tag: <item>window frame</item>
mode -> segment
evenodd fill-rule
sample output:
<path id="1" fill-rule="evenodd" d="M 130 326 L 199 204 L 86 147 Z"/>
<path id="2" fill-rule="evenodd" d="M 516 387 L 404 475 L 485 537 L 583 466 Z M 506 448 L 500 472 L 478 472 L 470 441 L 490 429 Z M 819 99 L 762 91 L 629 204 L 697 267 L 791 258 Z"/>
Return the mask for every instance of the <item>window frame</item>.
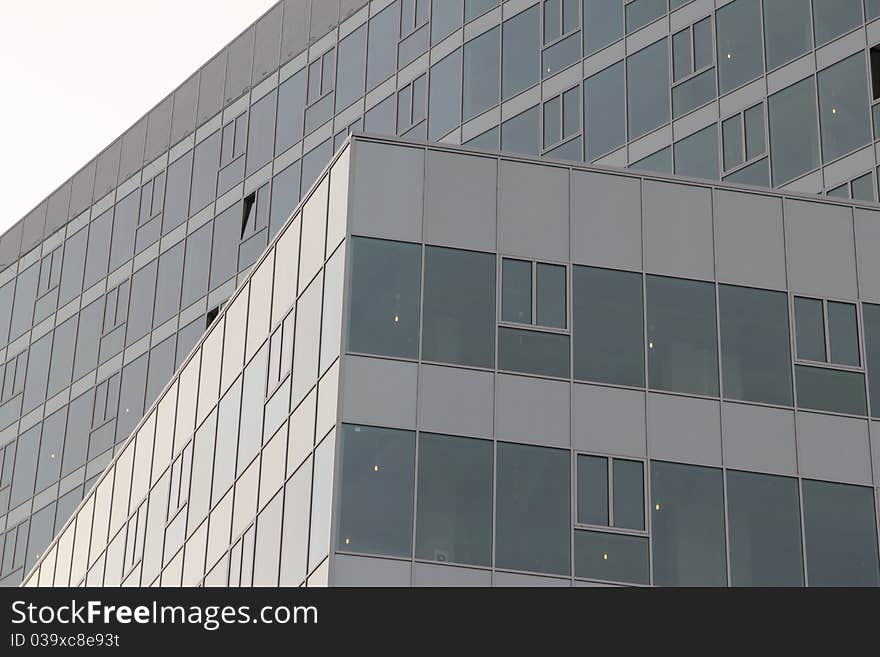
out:
<path id="1" fill-rule="evenodd" d="M 572 268 L 570 263 L 545 260 L 539 260 L 513 255 L 505 255 L 499 251 L 497 259 L 496 289 L 497 309 L 497 329 L 502 327 L 571 336 L 572 332 L 572 313 L 571 292 L 572 282 L 571 278 Z M 511 260 L 530 263 L 531 277 L 531 323 L 516 322 L 503 319 L 503 265 L 505 260 Z M 538 265 L 560 266 L 564 268 L 565 291 L 564 295 L 565 307 L 565 328 L 542 325 L 537 323 L 537 275 Z"/>
<path id="2" fill-rule="evenodd" d="M 715 22 L 711 13 L 670 34 L 670 60 L 672 64 L 670 70 L 670 87 L 674 88 L 686 82 L 715 67 L 716 63 L 715 59 L 716 55 L 714 46 L 716 37 L 715 32 Z M 696 55 L 694 37 L 694 27 L 706 20 L 710 21 L 710 33 L 712 49 L 709 62 L 696 69 Z M 689 55 L 690 55 L 689 64 L 690 71 L 676 78 L 674 69 L 675 53 L 675 37 L 686 31 L 688 32 Z M 716 81 L 716 97 L 718 87 Z"/>
<path id="3" fill-rule="evenodd" d="M 649 520 L 649 504 L 650 498 L 648 469 L 650 461 L 644 458 L 633 457 L 601 452 L 586 452 L 572 448 L 572 522 L 573 530 L 585 530 L 602 533 L 620 534 L 648 538 L 650 542 L 651 534 Z M 579 522 L 578 517 L 579 486 L 578 467 L 578 461 L 581 456 L 590 457 L 597 457 L 606 459 L 607 471 L 607 481 L 608 525 L 599 525 Z M 640 464 L 642 469 L 643 524 L 645 528 L 641 530 L 614 526 L 614 461 L 628 461 Z"/>
<path id="4" fill-rule="evenodd" d="M 811 296 L 789 293 L 790 332 L 791 346 L 794 366 L 798 365 L 866 374 L 866 356 L 864 344 L 864 335 L 861 302 L 847 299 L 829 298 Z M 825 350 L 825 361 L 816 361 L 802 358 L 798 352 L 797 341 L 797 318 L 795 314 L 795 300 L 798 298 L 821 302 L 822 306 Z M 828 307 L 829 303 L 837 303 L 849 305 L 855 308 L 856 332 L 856 345 L 859 357 L 859 366 L 855 366 L 832 362 L 831 357 L 831 340 Z"/>
<path id="5" fill-rule="evenodd" d="M 541 137 L 540 143 L 542 156 L 576 139 L 582 135 L 584 130 L 583 91 L 582 84 L 578 83 L 541 102 L 541 117 L 540 121 Z M 558 99 L 558 104 L 559 138 L 555 141 L 547 142 L 546 125 L 548 105 Z M 565 98 L 570 94 L 574 94 L 578 108 L 576 120 L 576 126 L 573 132 L 567 135 L 565 131 L 566 115 Z"/>
<path id="6" fill-rule="evenodd" d="M 721 145 L 720 154 L 722 175 L 727 176 L 737 172 L 767 157 L 769 150 L 769 136 L 767 110 L 767 104 L 763 98 L 760 102 L 749 105 L 720 120 L 720 137 Z M 746 113 L 760 106 L 762 107 L 761 114 L 763 122 L 763 150 L 749 159 L 747 145 L 748 139 L 747 134 Z M 742 160 L 738 163 L 728 167 L 724 155 L 725 147 L 724 126 L 730 119 L 738 122 L 740 130 L 739 150 Z"/>

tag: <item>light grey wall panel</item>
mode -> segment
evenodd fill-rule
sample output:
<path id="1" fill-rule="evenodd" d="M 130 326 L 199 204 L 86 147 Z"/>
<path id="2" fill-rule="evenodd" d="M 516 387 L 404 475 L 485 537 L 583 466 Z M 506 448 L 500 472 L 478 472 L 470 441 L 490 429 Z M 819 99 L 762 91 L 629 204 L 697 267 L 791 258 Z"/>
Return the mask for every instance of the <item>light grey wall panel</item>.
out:
<path id="1" fill-rule="evenodd" d="M 251 26 L 228 46 L 228 56 L 226 70 L 226 78 L 224 96 L 224 105 L 238 98 L 251 88 L 251 74 L 253 63 L 255 28 Z"/>
<path id="2" fill-rule="evenodd" d="M 573 261 L 578 263 L 617 268 L 642 269 L 642 249 L 640 183 L 639 179 L 593 173 L 573 171 L 571 181 L 572 208 L 571 213 L 571 256 Z"/>
<path id="3" fill-rule="evenodd" d="M 123 135 L 118 178 L 119 182 L 123 182 L 143 166 L 144 148 L 148 122 L 148 117 L 144 117 Z"/>
<path id="4" fill-rule="evenodd" d="M 812 413 L 797 412 L 797 434 L 799 459 L 801 475 L 805 477 L 860 484 L 872 484 L 871 457 L 869 442 L 867 421 L 863 420 Z"/>
<path id="5" fill-rule="evenodd" d="M 149 163 L 163 153 L 169 147 L 172 121 L 172 112 L 174 105 L 174 96 L 169 96 L 153 109 L 149 115 L 144 154 L 144 162 Z"/>
<path id="6" fill-rule="evenodd" d="M 121 149 L 121 139 L 117 139 L 116 141 L 98 156 L 96 171 L 94 194 L 94 200 L 99 199 L 116 185 Z"/>
<path id="7" fill-rule="evenodd" d="M 47 210 L 46 227 L 45 234 L 50 235 L 64 225 L 67 221 L 71 190 L 71 182 L 68 181 L 52 194 L 49 198 Z"/>
<path id="8" fill-rule="evenodd" d="M 200 76 L 197 72 L 174 92 L 170 145 L 174 145 L 181 139 L 192 132 L 195 128 L 196 116 L 199 94 L 199 82 Z"/>
<path id="9" fill-rule="evenodd" d="M 497 159 L 458 155 L 430 150 L 427 157 L 424 240 L 431 244 L 495 252 L 496 246 L 496 217 Z"/>
<path id="10" fill-rule="evenodd" d="M 852 212 L 849 208 L 835 205 L 787 199 L 785 203 L 785 222 L 788 259 L 789 284 L 793 291 L 829 297 L 855 298 L 857 294 Z"/>
<path id="11" fill-rule="evenodd" d="M 645 395 L 642 391 L 588 385 L 574 384 L 572 391 L 573 434 L 572 443 L 574 448 L 583 451 L 618 454 L 626 456 L 644 457 L 646 453 L 645 424 Z"/>
<path id="12" fill-rule="evenodd" d="M 310 0 L 285 0 L 283 14 L 282 40 L 281 63 L 285 63 L 304 50 L 308 43 L 310 4 Z"/>
<path id="13" fill-rule="evenodd" d="M 706 279 L 714 277 L 711 203 L 709 190 L 699 187 L 652 181 L 644 181 L 642 188 L 642 198 L 645 250 L 645 267 L 649 272 L 679 276 Z"/>
<path id="14" fill-rule="evenodd" d="M 409 587 L 411 582 L 411 563 L 396 560 L 346 555 L 336 555 L 331 566 L 330 582 L 332 586 L 348 586 L 367 587 L 398 586 Z"/>
<path id="15" fill-rule="evenodd" d="M 424 150 L 416 148 L 406 148 L 359 141 L 354 148 L 354 161 L 352 203 L 350 222 L 352 234 L 416 242 L 421 241 L 424 170 Z"/>
<path id="16" fill-rule="evenodd" d="M 413 567 L 413 586 L 422 587 L 491 587 L 491 571 L 424 563 L 415 563 Z"/>
<path id="17" fill-rule="evenodd" d="M 94 185 L 95 175 L 96 160 L 92 160 L 74 176 L 72 183 L 72 188 L 69 212 L 70 217 L 75 216 L 85 209 L 91 204 Z"/>
<path id="18" fill-rule="evenodd" d="M 201 68 L 199 76 L 199 91 L 198 96 L 197 127 L 213 116 L 222 109 L 226 64 L 226 48 Z"/>
<path id="19" fill-rule="evenodd" d="M 495 426 L 497 440 L 565 448 L 570 447 L 570 395 L 568 383 L 527 377 L 499 374 L 496 383 Z"/>
<path id="20" fill-rule="evenodd" d="M 343 381 L 342 414 L 344 421 L 404 429 L 415 429 L 416 418 L 417 364 L 382 359 L 346 356 L 343 363 Z"/>
<path id="21" fill-rule="evenodd" d="M 489 438 L 493 436 L 494 375 L 490 372 L 470 370 L 458 368 L 422 365 L 420 372 L 418 403 L 419 403 L 419 426 L 423 431 Z"/>
<path id="22" fill-rule="evenodd" d="M 880 303 L 880 212 L 859 209 L 855 209 L 855 240 L 858 270 L 859 293 L 861 299 Z"/>
<path id="23" fill-rule="evenodd" d="M 787 475 L 797 475 L 797 448 L 795 438 L 794 411 L 750 405 L 724 402 L 722 406 L 722 440 L 725 466 L 734 468 Z"/>
<path id="24" fill-rule="evenodd" d="M 500 167 L 499 216 L 499 246 L 504 253 L 525 255 L 532 258 L 562 261 L 569 258 L 569 218 L 568 169 L 506 161 L 502 160 Z"/>
<path id="25" fill-rule="evenodd" d="M 282 21 L 282 11 L 283 3 L 279 2 L 265 15 L 256 23 L 256 37 L 253 62 L 252 85 L 257 84 L 278 68 L 279 62 Z"/>
<path id="26" fill-rule="evenodd" d="M 647 397 L 647 417 L 649 457 L 657 459 L 716 466 L 721 465 L 720 409 L 717 401 L 650 393 Z"/>
<path id="27" fill-rule="evenodd" d="M 717 274 L 720 281 L 780 289 L 786 288 L 784 225 L 781 199 L 766 196 L 718 190 L 714 195 L 714 210 Z"/>

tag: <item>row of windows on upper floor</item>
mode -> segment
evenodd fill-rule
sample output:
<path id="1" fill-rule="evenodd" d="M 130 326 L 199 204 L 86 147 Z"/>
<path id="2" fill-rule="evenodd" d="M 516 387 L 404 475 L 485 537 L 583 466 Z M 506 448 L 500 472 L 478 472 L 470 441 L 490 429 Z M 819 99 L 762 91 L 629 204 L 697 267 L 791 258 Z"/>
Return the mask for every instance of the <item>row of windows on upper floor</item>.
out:
<path id="1" fill-rule="evenodd" d="M 658 461 L 644 461 L 573 453 L 567 450 L 426 433 L 354 425 L 342 425 L 336 550 L 562 575 L 594 579 L 635 584 L 737 586 L 866 586 L 880 585 L 876 516 L 873 489 L 867 487 Z"/>
<path id="2" fill-rule="evenodd" d="M 537 263 L 511 258 L 499 259 L 493 254 L 414 244 L 361 237 L 352 239 L 351 280 L 347 348 L 350 352 L 440 362 L 500 370 L 636 387 L 651 389 L 788 406 L 847 414 L 867 416 L 866 371 L 873 415 L 880 418 L 880 306 L 794 296 L 775 291 L 584 266 Z M 500 286 L 500 313 L 495 309 Z M 795 312 L 791 331 L 790 307 Z"/>
<path id="3" fill-rule="evenodd" d="M 761 8 L 759 0 L 736 0 L 672 35 L 671 44 L 666 37 L 585 80 L 582 94 L 574 91 L 546 102 L 541 130 L 526 114 L 506 124 L 508 136 L 501 135 L 501 149 L 591 161 L 669 121 L 671 108 L 673 119 L 756 77 L 861 23 L 860 0 L 812 0 L 816 37 L 811 36 L 810 3 L 788 0 Z M 141 202 L 138 241 L 147 241 L 175 226 L 298 141 L 428 49 L 427 28 L 433 28 L 430 43 L 436 43 L 461 24 L 461 2 L 437 3 L 430 21 L 426 1 L 394 2 L 252 107 L 249 113 L 233 119 L 191 153 L 171 164 L 167 173 L 147 183 L 150 201 Z M 356 127 L 379 132 L 438 138 L 469 119 L 528 88 L 624 34 L 666 13 L 666 0 L 637 0 L 624 6 L 620 0 L 546 0 L 473 39 L 411 83 L 371 111 Z M 822 158 L 826 163 L 870 140 L 866 79 L 860 56 L 839 63 L 812 77 L 773 95 L 769 109 L 773 185 L 778 185 L 819 166 L 820 133 Z M 741 145 L 742 119 L 724 121 L 723 158 L 719 159 L 714 136 L 710 155 L 698 140 L 680 144 L 675 172 L 715 178 L 766 152 L 763 110 L 757 107 L 745 116 L 745 144 Z M 735 181 L 767 185 L 772 176 L 766 161 L 729 178 Z M 481 1 L 464 8 L 468 19 L 498 3 Z M 641 166 L 663 170 L 671 154 L 661 153 Z M 872 53 L 874 94 L 877 98 L 880 58 Z M 475 143 L 498 147 L 498 136 L 486 135 Z M 873 19 L 880 11 L 874 0 L 868 0 L 866 16 Z M 819 121 L 811 108 L 818 87 Z M 149 221 L 164 208 L 165 220 Z M 578 136 L 562 147 L 557 143 Z M 685 3 L 672 1 L 672 9 Z"/>

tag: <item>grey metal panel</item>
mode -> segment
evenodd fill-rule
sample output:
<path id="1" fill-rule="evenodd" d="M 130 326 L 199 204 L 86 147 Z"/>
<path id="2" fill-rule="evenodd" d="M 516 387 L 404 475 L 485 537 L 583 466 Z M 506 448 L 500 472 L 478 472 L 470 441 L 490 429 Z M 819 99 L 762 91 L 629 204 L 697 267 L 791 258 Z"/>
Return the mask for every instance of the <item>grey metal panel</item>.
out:
<path id="1" fill-rule="evenodd" d="M 66 224 L 68 217 L 68 210 L 70 201 L 71 187 L 71 181 L 68 180 L 57 190 L 49 197 L 48 204 L 45 235 L 50 235 L 57 230 Z"/>
<path id="2" fill-rule="evenodd" d="M 567 579 L 503 572 L 495 572 L 493 575 L 493 586 L 498 587 L 571 587 L 571 581 Z"/>
<path id="3" fill-rule="evenodd" d="M 411 563 L 390 559 L 385 559 L 347 555 L 336 555 L 332 563 L 330 579 L 332 586 L 362 586 L 371 587 L 392 586 L 409 587 L 411 582 Z"/>
<path id="4" fill-rule="evenodd" d="M 366 142 L 360 142 L 354 149 L 354 166 L 350 224 L 352 234 L 416 242 L 421 241 L 424 170 L 424 150 Z"/>
<path id="5" fill-rule="evenodd" d="M 641 391 L 590 385 L 574 384 L 572 391 L 572 415 L 573 429 L 572 444 L 574 449 L 583 451 L 618 454 L 626 456 L 642 457 L 646 455 L 645 393 Z"/>
<path id="6" fill-rule="evenodd" d="M 498 440 L 537 445 L 570 448 L 570 385 L 566 382 L 503 374 L 499 374 L 496 383 L 495 416 L 495 433 Z"/>
<path id="7" fill-rule="evenodd" d="M 251 26 L 228 46 L 224 103 L 224 105 L 238 98 L 251 87 L 251 75 L 253 63 L 255 28 Z"/>
<path id="8" fill-rule="evenodd" d="M 415 563 L 413 567 L 413 586 L 422 587 L 491 587 L 491 571 L 436 564 Z"/>
<path id="9" fill-rule="evenodd" d="M 430 150 L 427 156 L 427 166 L 425 198 L 425 241 L 432 244 L 488 251 L 494 251 L 496 247 L 496 213 L 497 159 L 473 157 Z"/>
<path id="10" fill-rule="evenodd" d="M 92 195 L 94 187 L 96 160 L 92 160 L 73 177 L 72 184 L 71 198 L 69 209 L 69 217 L 74 217 L 91 204 L 92 200 Z"/>
<path id="11" fill-rule="evenodd" d="M 133 126 L 123 135 L 118 178 L 120 182 L 124 181 L 141 168 L 144 162 L 143 157 L 148 121 L 149 117 L 145 116 Z"/>
<path id="12" fill-rule="evenodd" d="M 642 269 L 641 205 L 639 195 L 640 179 L 619 176 L 573 171 L 571 182 L 572 205 L 571 216 L 571 257 L 574 262 L 600 266 L 633 269 Z"/>
<path id="13" fill-rule="evenodd" d="M 711 280 L 714 276 L 713 242 L 710 191 L 701 187 L 652 181 L 644 181 L 642 189 L 642 198 L 645 252 L 645 268 L 650 272 Z"/>
<path id="14" fill-rule="evenodd" d="M 448 434 L 491 438 L 493 434 L 494 375 L 490 372 L 429 365 L 421 365 L 418 396 L 419 412 L 419 428 L 425 431 Z"/>
<path id="15" fill-rule="evenodd" d="M 226 62 L 227 49 L 224 49 L 205 65 L 199 72 L 198 109 L 196 119 L 196 127 L 200 125 L 215 115 L 222 109 Z"/>
<path id="16" fill-rule="evenodd" d="M 308 44 L 309 26 L 310 0 L 285 0 L 283 14 L 281 64 L 285 63 L 304 50 Z"/>
<path id="17" fill-rule="evenodd" d="M 782 203 L 780 199 L 768 196 L 717 190 L 714 199 L 715 236 L 718 279 L 722 281 L 778 289 L 786 289 L 785 245 Z"/>
<path id="18" fill-rule="evenodd" d="M 4 233 L 0 237 L 0 270 L 12 264 L 18 259 L 20 252 L 21 239 L 23 227 L 23 221 L 19 221 Z"/>
<path id="19" fill-rule="evenodd" d="M 312 0 L 309 37 L 310 42 L 315 41 L 326 34 L 338 24 L 339 10 L 339 0 Z"/>
<path id="20" fill-rule="evenodd" d="M 343 421 L 380 426 L 414 430 L 416 423 L 417 364 L 413 363 L 394 361 L 382 359 L 346 356 L 343 363 L 342 413 Z"/>
<path id="21" fill-rule="evenodd" d="M 149 163 L 168 149 L 171 131 L 174 96 L 169 96 L 158 105 L 149 113 L 144 154 L 144 162 Z"/>
<path id="22" fill-rule="evenodd" d="M 722 406 L 722 441 L 725 465 L 734 468 L 794 476 L 797 475 L 797 448 L 795 439 L 794 412 L 789 410 L 725 402 Z"/>
<path id="23" fill-rule="evenodd" d="M 876 302 L 880 302 L 880 248 L 880 212 L 860 209 L 855 209 L 855 241 L 858 271 L 859 295 L 861 299 Z"/>
<path id="24" fill-rule="evenodd" d="M 339 18 L 341 22 L 363 6 L 368 4 L 368 0 L 340 0 L 340 14 Z"/>
<path id="25" fill-rule="evenodd" d="M 505 254 L 520 254 L 535 258 L 561 261 L 569 259 L 569 182 L 567 169 L 502 160 L 500 165 L 499 198 L 499 247 Z"/>
<path id="26" fill-rule="evenodd" d="M 798 412 L 796 420 L 800 474 L 804 477 L 859 484 L 872 485 L 871 460 L 867 421 L 854 418 L 839 417 L 814 413 Z"/>
<path id="27" fill-rule="evenodd" d="M 196 73 L 179 87 L 174 93 L 173 104 L 173 112 L 171 124 L 170 144 L 173 145 L 194 130 L 199 93 L 199 73 Z"/>
<path id="28" fill-rule="evenodd" d="M 647 417 L 649 457 L 657 459 L 716 466 L 721 464 L 720 405 L 717 401 L 678 396 L 649 393 L 647 399 Z"/>
<path id="29" fill-rule="evenodd" d="M 97 161 L 94 192 L 94 198 L 99 199 L 116 185 L 121 149 L 121 139 L 117 139 L 114 143 L 99 155 Z"/>
<path id="30" fill-rule="evenodd" d="M 35 246 L 42 240 L 45 228 L 47 208 L 47 202 L 44 201 L 32 211 L 26 215 L 23 221 L 22 237 L 20 251 L 23 255 Z"/>
<path id="31" fill-rule="evenodd" d="M 268 11 L 256 24 L 256 35 L 253 61 L 252 84 L 255 85 L 264 79 L 278 68 L 279 62 L 282 22 L 282 3 L 280 2 Z"/>
<path id="32" fill-rule="evenodd" d="M 785 204 L 785 222 L 788 257 L 789 285 L 793 291 L 830 297 L 855 298 L 858 293 L 856 282 L 855 253 L 851 208 L 839 206 L 786 199 Z"/>

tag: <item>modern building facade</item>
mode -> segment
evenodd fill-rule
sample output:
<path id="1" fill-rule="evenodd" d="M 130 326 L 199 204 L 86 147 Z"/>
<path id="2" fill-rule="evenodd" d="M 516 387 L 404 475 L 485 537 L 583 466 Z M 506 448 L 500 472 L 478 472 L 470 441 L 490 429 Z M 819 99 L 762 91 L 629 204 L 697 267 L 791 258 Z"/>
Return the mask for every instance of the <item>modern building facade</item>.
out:
<path id="1" fill-rule="evenodd" d="M 859 1 L 555 0 L 287 0 L 278 4 L 0 239 L 0 582 L 38 584 L 537 584 L 878 584 L 877 498 L 880 402 L 880 285 L 875 138 L 880 3 Z M 404 142 L 349 135 L 353 130 L 402 137 Z"/>

